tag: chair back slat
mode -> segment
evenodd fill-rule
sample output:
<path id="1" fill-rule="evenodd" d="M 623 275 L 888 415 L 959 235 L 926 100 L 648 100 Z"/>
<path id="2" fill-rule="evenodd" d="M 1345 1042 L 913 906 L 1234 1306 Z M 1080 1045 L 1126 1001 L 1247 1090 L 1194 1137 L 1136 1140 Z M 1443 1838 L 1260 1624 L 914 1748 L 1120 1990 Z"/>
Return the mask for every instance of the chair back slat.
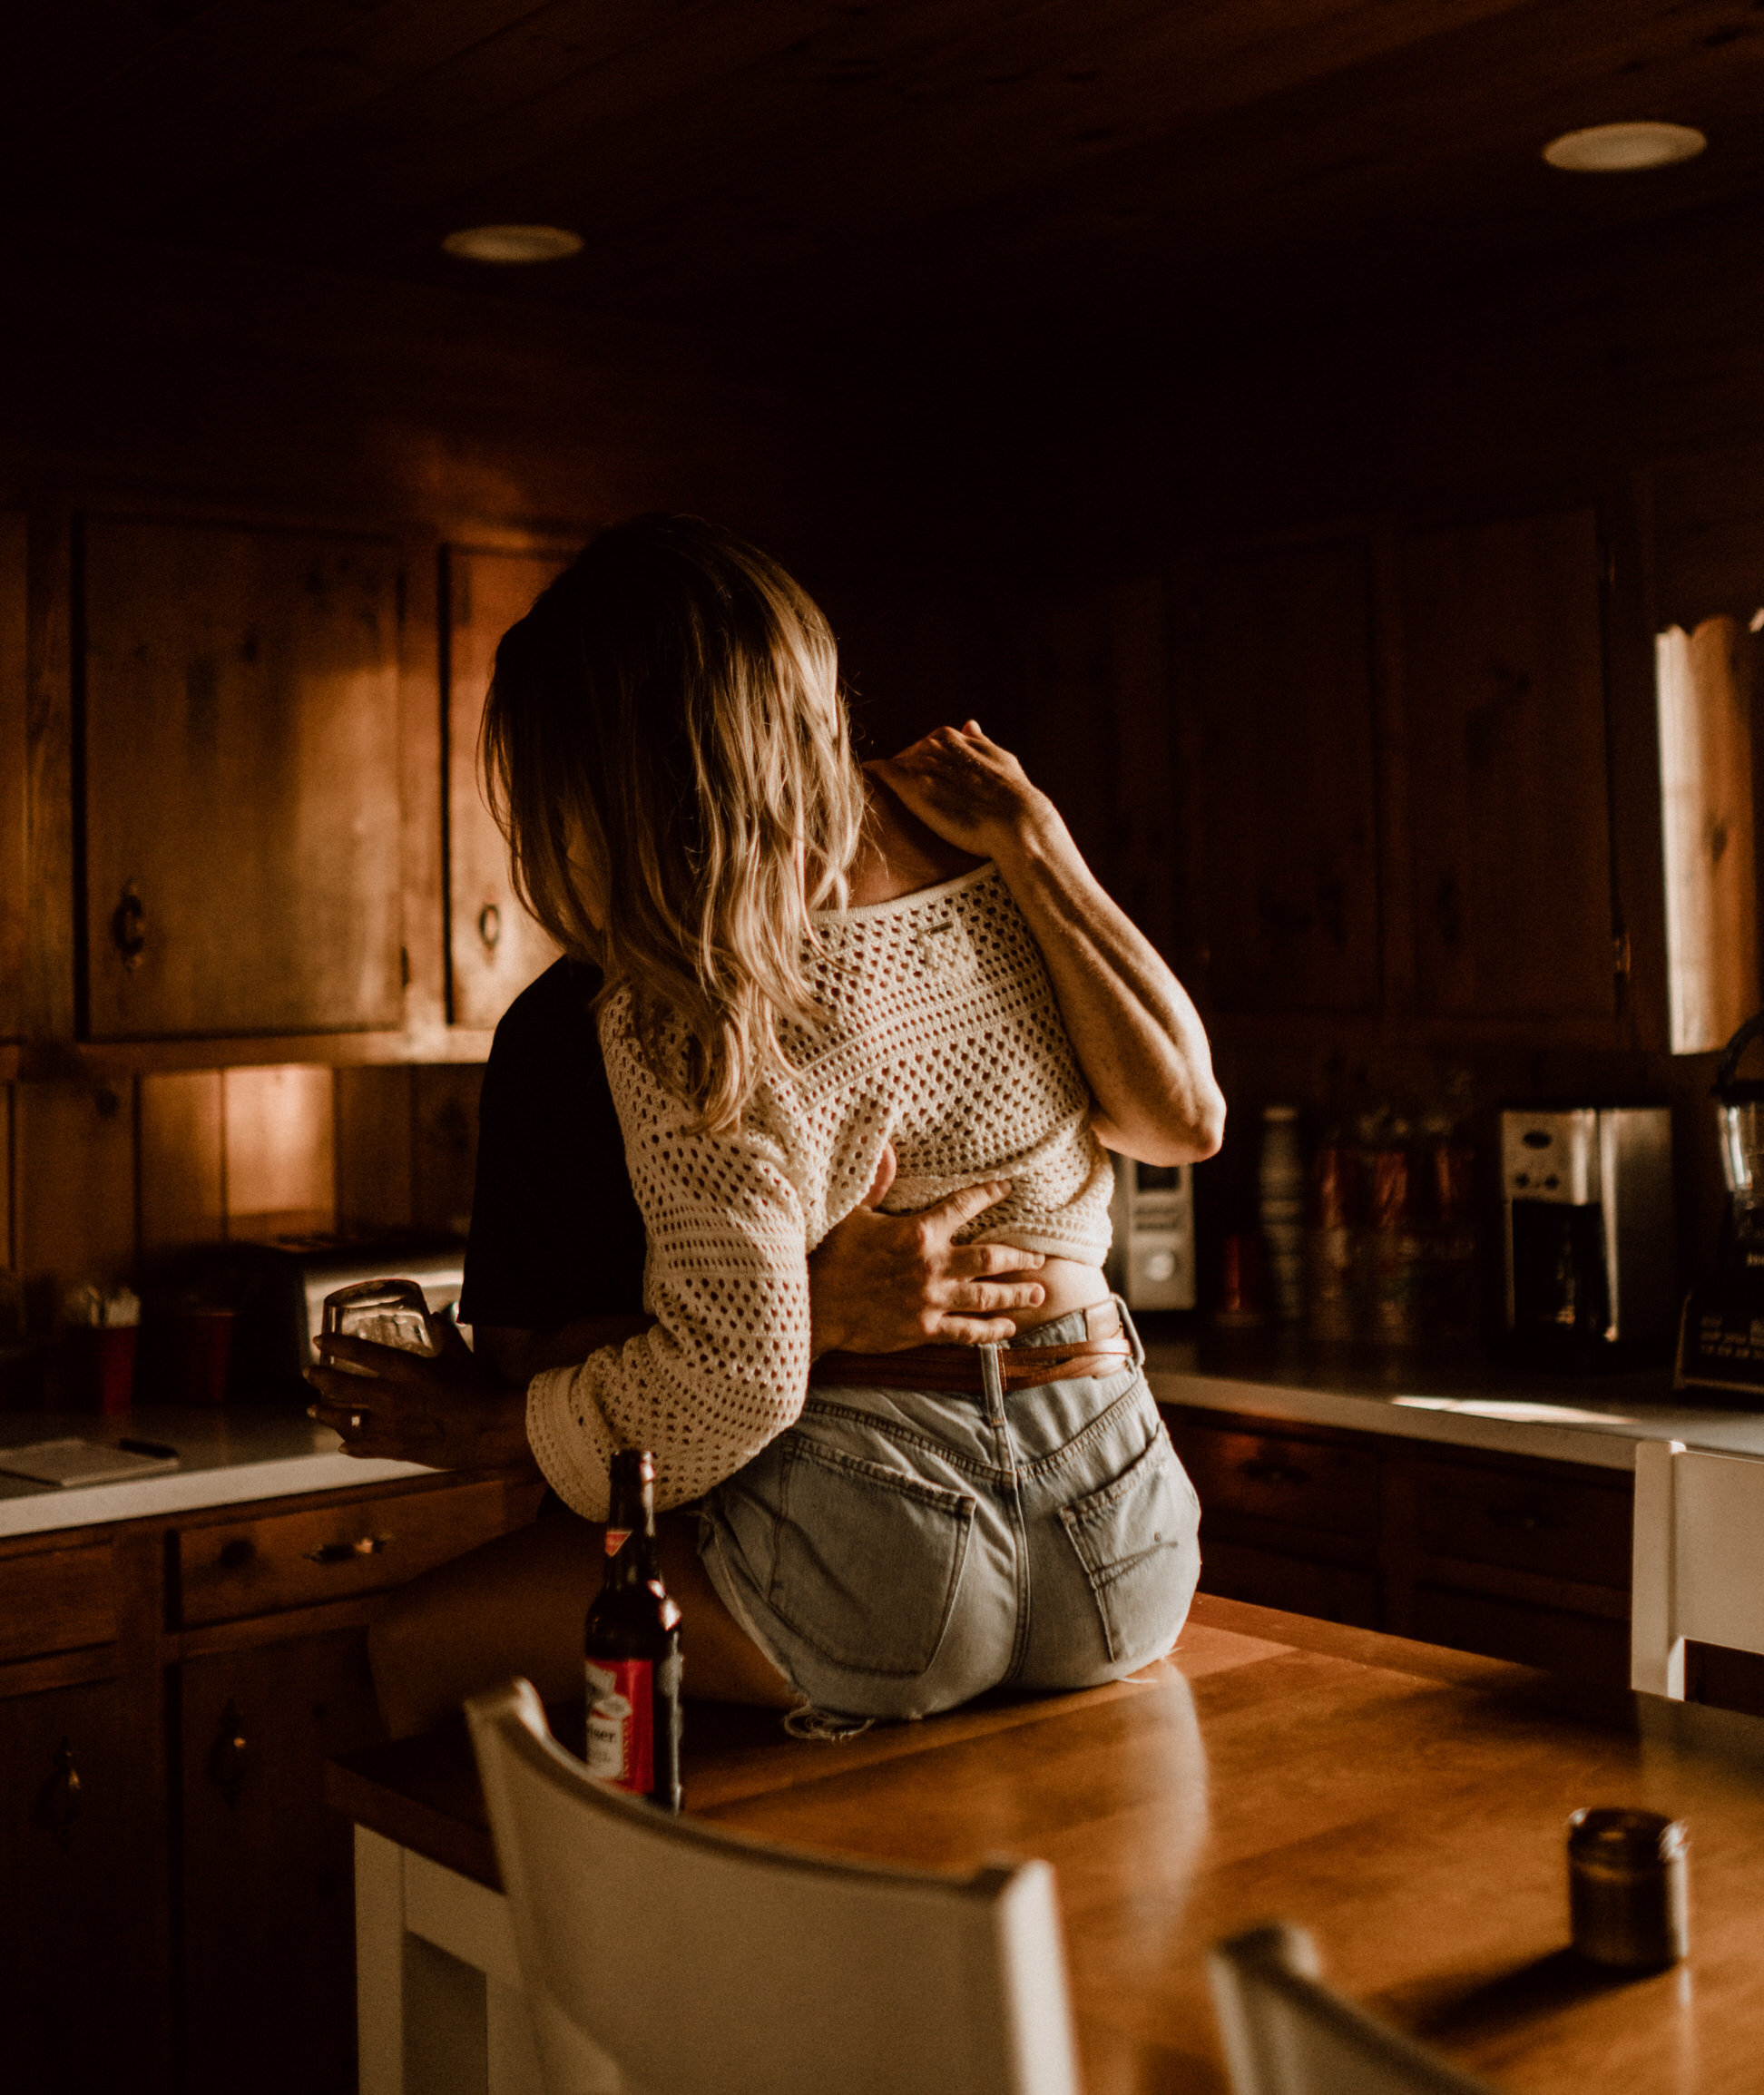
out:
<path id="1" fill-rule="evenodd" d="M 1636 1446 L 1632 1633 L 1632 1687 L 1680 1699 L 1684 1695 L 1684 1648 L 1686 1640 L 1764 1655 L 1764 1458 L 1692 1452 L 1678 1442 L 1642 1442 Z"/>
<path id="2" fill-rule="evenodd" d="M 1361 2010 L 1321 1982 L 1312 1939 L 1303 1931 L 1277 1922 L 1215 1944 L 1209 1970 L 1234 2095 L 1491 2095 L 1488 2088 Z"/>
<path id="3" fill-rule="evenodd" d="M 905 2095 L 932 2083 L 956 2095 L 1077 2095 L 1062 1941 L 1051 1870 L 1034 1862 L 958 1879 L 808 1855 L 665 1816 L 595 1781 L 551 1738 L 532 1689 L 519 1682 L 467 1706 L 519 1951 L 548 2080 L 554 2054 L 579 2077 L 600 2051 L 615 2062 L 628 2087 L 682 2095 L 802 2095 L 836 2086 L 852 2095 Z"/>

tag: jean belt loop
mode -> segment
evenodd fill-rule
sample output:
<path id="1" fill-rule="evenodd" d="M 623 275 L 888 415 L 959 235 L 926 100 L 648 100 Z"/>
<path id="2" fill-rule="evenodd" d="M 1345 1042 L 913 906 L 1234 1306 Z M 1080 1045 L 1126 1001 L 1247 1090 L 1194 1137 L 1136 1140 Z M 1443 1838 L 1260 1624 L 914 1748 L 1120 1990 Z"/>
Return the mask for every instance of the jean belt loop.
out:
<path id="1" fill-rule="evenodd" d="M 1136 1370 L 1143 1370 L 1145 1359 L 1145 1350 L 1124 1300 L 1118 1295 L 1112 1297 L 1121 1318 L 1121 1328 L 1129 1340 L 1132 1350 L 1133 1364 Z"/>
<path id="2" fill-rule="evenodd" d="M 988 1344 L 979 1346 L 984 1389 L 989 1419 L 996 1421 L 1004 1417 L 1004 1383 L 1000 1361 L 1001 1346 Z"/>

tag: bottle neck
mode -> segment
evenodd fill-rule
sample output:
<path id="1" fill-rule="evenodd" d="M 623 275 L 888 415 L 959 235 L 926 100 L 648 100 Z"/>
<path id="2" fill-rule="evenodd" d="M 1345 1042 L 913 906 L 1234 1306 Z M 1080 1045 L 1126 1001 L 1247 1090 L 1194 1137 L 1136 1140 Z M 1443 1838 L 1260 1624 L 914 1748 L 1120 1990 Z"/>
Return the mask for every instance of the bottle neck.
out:
<path id="1" fill-rule="evenodd" d="M 642 1585 L 652 1574 L 649 1568 L 655 1543 L 652 1468 L 639 1455 L 622 1453 L 613 1458 L 606 1540 L 607 1556 L 603 1584 L 612 1590 Z"/>

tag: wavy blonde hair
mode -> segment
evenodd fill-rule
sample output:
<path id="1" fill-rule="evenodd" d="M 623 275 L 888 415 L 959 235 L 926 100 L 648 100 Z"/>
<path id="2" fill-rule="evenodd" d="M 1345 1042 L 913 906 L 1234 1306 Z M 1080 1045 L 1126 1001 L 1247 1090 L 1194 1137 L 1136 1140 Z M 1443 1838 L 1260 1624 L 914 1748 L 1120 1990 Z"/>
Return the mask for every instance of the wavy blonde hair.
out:
<path id="1" fill-rule="evenodd" d="M 510 846 L 515 887 L 528 909 L 568 953 L 601 964 L 607 994 L 629 984 L 639 1041 L 657 1079 L 685 1094 L 705 1129 L 734 1128 L 768 1065 L 788 1065 L 777 1030 L 781 1015 L 818 1023 L 804 962 L 815 941 L 812 910 L 843 906 L 865 808 L 828 623 L 807 593 L 770 558 L 732 534 L 694 518 L 652 514 L 603 531 L 500 641 L 483 727 L 481 755 L 489 802 Z M 661 1037 L 672 1020 L 685 1033 L 684 1066 L 664 1066 Z"/>

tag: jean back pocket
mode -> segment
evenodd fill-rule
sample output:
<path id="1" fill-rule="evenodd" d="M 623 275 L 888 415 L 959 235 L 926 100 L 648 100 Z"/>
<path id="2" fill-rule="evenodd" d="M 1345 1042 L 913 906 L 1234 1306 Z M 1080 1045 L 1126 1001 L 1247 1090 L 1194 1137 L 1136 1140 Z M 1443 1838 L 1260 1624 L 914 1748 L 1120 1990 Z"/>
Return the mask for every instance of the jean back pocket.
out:
<path id="1" fill-rule="evenodd" d="M 1142 1454 L 1112 1483 L 1060 1509 L 1059 1517 L 1085 1572 L 1101 1617 L 1111 1659 L 1119 1660 L 1154 1657 L 1169 1648 L 1184 1620 L 1199 1577 L 1199 1503 L 1161 1425 Z"/>
<path id="2" fill-rule="evenodd" d="M 824 1657 L 854 1671 L 908 1677 L 927 1670 L 943 1640 L 959 1588 L 976 1507 L 975 1499 L 792 1434 L 786 1436 L 769 1602 L 781 1619 Z"/>

